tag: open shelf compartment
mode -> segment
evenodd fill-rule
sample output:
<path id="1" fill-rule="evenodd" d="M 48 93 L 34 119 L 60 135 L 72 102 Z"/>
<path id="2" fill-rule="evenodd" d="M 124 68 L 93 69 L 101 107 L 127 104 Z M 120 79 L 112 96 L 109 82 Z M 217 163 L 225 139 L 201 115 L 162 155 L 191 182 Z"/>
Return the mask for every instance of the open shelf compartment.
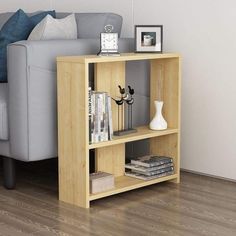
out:
<path id="1" fill-rule="evenodd" d="M 90 194 L 89 199 L 90 201 L 106 197 L 112 195 L 128 191 L 143 187 L 151 185 L 157 183 L 164 182 L 164 181 L 177 179 L 178 175 L 176 174 L 172 175 L 171 175 L 155 179 L 146 181 L 126 176 L 122 176 L 118 177 L 115 178 L 115 188 L 111 189 L 110 190 L 94 194 Z"/>
<path id="2" fill-rule="evenodd" d="M 174 180 L 175 178 L 176 183 L 179 182 L 179 143 L 178 139 L 179 135 L 178 132 L 173 130 L 173 133 L 166 133 L 166 135 L 155 136 L 148 139 L 149 143 L 149 153 L 154 155 L 165 156 L 173 157 L 174 174 L 172 175 L 161 177 L 151 180 L 142 180 L 124 175 L 125 171 L 125 155 L 120 155 L 118 154 L 114 160 L 113 165 L 107 165 L 107 159 L 109 162 L 110 158 L 104 155 L 96 157 L 96 170 L 110 173 L 115 176 L 115 188 L 111 189 L 107 191 L 95 194 L 90 194 L 89 199 L 93 200 L 123 192 L 142 187 L 165 181 L 170 180 Z M 112 153 L 113 147 L 114 146 L 102 148 L 104 147 L 99 147 L 95 150 L 100 150 L 99 154 L 100 153 Z M 118 144 L 114 150 L 118 150 L 120 144 Z"/>

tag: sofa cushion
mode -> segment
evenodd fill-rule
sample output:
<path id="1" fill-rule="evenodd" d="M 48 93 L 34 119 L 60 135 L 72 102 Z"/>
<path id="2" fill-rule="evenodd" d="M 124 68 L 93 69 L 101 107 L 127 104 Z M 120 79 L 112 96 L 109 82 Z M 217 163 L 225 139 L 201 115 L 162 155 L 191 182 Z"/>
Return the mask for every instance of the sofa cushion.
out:
<path id="1" fill-rule="evenodd" d="M 7 45 L 14 42 L 27 39 L 30 33 L 37 23 L 42 20 L 45 15 L 50 14 L 54 15 L 55 17 L 55 11 L 44 12 L 40 12 L 40 13 L 31 17 L 28 16 L 23 10 L 19 9 L 18 11 L 11 16 L 3 26 L 0 32 L 0 82 L 7 82 Z"/>
<path id="2" fill-rule="evenodd" d="M 9 43 L 15 42 L 27 38 L 29 34 L 32 29 L 32 24 L 28 16 L 20 9 L 12 16 L 8 20 L 2 28 L 0 32 L 0 81 L 2 82 L 6 82 L 7 80 L 7 61 L 6 56 L 7 52 L 7 48 L 6 48 Z"/>
<path id="3" fill-rule="evenodd" d="M 56 18 L 56 14 L 55 10 L 51 10 L 53 11 L 39 11 L 31 13 L 27 13 L 27 14 L 33 22 L 34 25 L 36 25 L 45 17 L 47 17 L 45 16 L 49 14 L 51 15 L 55 18 Z M 5 13 L 0 13 L 0 31 L 2 27 L 14 13 L 12 12 L 3 12 Z"/>
<path id="4" fill-rule="evenodd" d="M 33 27 L 34 27 L 40 22 L 48 15 L 50 15 L 54 18 L 56 17 L 56 13 L 54 9 L 53 11 L 47 11 L 39 12 L 36 14 L 32 13 L 34 14 L 28 14 L 30 17 L 31 22 L 33 23 Z"/>
<path id="5" fill-rule="evenodd" d="M 62 19 L 54 19 L 52 16 L 48 15 L 34 28 L 29 36 L 28 40 L 43 40 L 64 39 L 77 39 L 77 26 L 74 13 Z"/>
<path id="6" fill-rule="evenodd" d="M 5 83 L 6 84 L 2 84 L 4 83 L 0 84 L 0 140 L 8 140 L 8 105 L 7 97 L 8 93 L 8 85 Z"/>
<path id="7" fill-rule="evenodd" d="M 109 24 L 113 25 L 114 29 L 113 31 L 118 33 L 119 37 L 120 35 L 122 24 L 122 18 L 120 15 L 112 13 L 75 13 L 76 23 L 77 21 L 78 34 L 78 38 L 100 38 L 100 33 L 104 31 L 104 27 Z M 61 13 L 56 13 L 56 18 L 62 18 L 68 15 L 69 15 L 69 13 L 65 13 L 59 12 Z"/>

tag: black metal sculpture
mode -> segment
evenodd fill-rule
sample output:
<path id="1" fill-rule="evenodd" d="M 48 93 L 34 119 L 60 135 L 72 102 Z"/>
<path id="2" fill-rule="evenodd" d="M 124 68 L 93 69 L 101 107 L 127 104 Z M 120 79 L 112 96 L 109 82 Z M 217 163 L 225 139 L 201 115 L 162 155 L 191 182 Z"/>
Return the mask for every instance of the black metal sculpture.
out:
<path id="1" fill-rule="evenodd" d="M 118 106 L 118 120 L 117 118 L 118 124 L 118 130 L 114 132 L 114 136 L 115 135 L 119 136 L 131 133 L 137 132 L 136 129 L 133 129 L 133 125 L 132 118 L 133 120 L 132 112 L 132 108 L 134 101 L 134 100 L 133 96 L 135 92 L 133 88 L 130 87 L 132 86 L 128 86 L 129 93 L 127 93 L 125 92 L 125 88 L 122 88 L 119 84 L 119 91 L 121 95 L 122 96 L 118 99 L 117 99 L 112 98 L 116 103 Z M 125 102 L 128 106 L 128 126 L 126 129 L 120 128 L 120 108 L 121 110 L 121 119 L 122 119 L 121 123 L 124 124 L 124 108 Z"/>

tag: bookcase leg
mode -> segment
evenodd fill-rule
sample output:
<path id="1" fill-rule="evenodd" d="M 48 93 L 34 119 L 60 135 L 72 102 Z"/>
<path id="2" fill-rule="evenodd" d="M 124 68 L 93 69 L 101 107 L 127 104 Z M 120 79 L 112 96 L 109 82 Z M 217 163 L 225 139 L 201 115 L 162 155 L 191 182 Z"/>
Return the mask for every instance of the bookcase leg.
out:
<path id="1" fill-rule="evenodd" d="M 180 182 L 180 175 L 177 175 L 179 176 L 175 179 L 170 181 L 177 184 L 181 183 Z"/>

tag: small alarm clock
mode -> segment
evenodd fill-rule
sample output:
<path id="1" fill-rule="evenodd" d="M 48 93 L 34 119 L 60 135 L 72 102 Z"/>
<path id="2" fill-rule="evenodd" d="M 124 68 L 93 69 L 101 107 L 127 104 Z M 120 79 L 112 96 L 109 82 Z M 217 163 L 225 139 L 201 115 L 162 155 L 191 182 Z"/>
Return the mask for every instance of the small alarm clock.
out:
<path id="1" fill-rule="evenodd" d="M 111 25 L 107 25 L 104 27 L 105 31 L 106 32 L 101 33 L 100 36 L 100 52 L 97 54 L 100 56 L 118 56 L 120 55 L 118 51 L 118 33 L 113 33 L 113 26 Z"/>

